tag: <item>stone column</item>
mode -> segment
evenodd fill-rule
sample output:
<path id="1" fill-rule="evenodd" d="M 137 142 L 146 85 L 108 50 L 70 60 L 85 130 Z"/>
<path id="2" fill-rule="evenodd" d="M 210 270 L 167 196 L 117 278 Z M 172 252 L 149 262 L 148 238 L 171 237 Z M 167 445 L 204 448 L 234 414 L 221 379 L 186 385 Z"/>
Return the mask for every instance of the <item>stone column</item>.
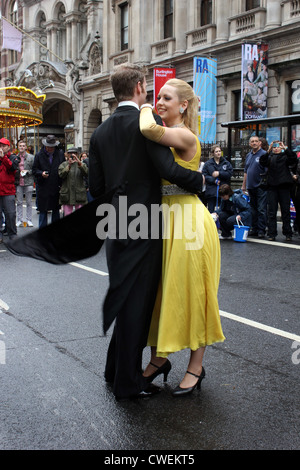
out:
<path id="1" fill-rule="evenodd" d="M 271 29 L 273 28 L 281 25 L 281 2 L 277 0 L 267 0 L 267 8 L 266 23 L 265 30 Z"/>
<path id="2" fill-rule="evenodd" d="M 184 53 L 186 50 L 186 36 L 185 32 L 187 31 L 187 0 L 174 0 L 174 33 L 173 35 L 176 39 L 175 53 Z"/>
<path id="3" fill-rule="evenodd" d="M 213 21 L 216 25 L 216 43 L 222 43 L 228 40 L 229 34 L 229 25 L 227 19 L 230 15 L 228 6 L 228 2 L 221 0 L 215 0 L 215 11 L 213 11 Z"/>

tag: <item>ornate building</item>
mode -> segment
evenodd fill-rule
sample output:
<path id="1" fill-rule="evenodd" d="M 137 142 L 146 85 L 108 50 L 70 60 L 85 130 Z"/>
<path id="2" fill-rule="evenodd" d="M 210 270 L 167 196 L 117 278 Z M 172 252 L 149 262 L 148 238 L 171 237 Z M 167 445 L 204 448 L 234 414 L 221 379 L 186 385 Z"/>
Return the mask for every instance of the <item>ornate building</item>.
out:
<path id="1" fill-rule="evenodd" d="M 127 61 L 147 65 L 149 70 L 148 85 L 149 99 L 153 99 L 153 67 L 170 67 L 176 68 L 176 76 L 193 84 L 193 60 L 195 56 L 216 58 L 217 62 L 217 129 L 216 140 L 224 142 L 224 146 L 231 142 L 229 151 L 233 159 L 242 139 L 247 140 L 253 127 L 243 134 L 241 127 L 233 127 L 228 130 L 224 123 L 240 121 L 241 81 L 241 52 L 243 43 L 268 43 L 268 118 L 296 115 L 300 112 L 300 44 L 299 40 L 300 24 L 300 0 L 80 0 L 39 0 L 23 0 L 13 1 L 5 0 L 1 13 L 6 16 L 16 9 L 21 12 L 18 20 L 24 30 L 22 56 L 15 56 L 16 63 L 8 66 L 9 76 L 3 72 L 3 57 L 1 76 L 34 90 L 41 90 L 47 94 L 43 111 L 45 124 L 40 128 L 52 129 L 62 137 L 67 136 L 67 142 L 87 150 L 93 129 L 111 114 L 116 105 L 109 81 L 109 75 L 114 65 Z M 300 119 L 284 125 L 283 139 L 292 139 L 295 145 L 300 141 Z M 264 132 L 264 126 L 258 130 Z"/>

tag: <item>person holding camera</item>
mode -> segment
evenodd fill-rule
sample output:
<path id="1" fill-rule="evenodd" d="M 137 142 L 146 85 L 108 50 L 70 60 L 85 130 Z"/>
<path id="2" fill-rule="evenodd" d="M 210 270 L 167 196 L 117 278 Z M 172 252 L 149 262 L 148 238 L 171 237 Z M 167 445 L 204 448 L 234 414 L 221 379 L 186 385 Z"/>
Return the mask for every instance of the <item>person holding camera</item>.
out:
<path id="1" fill-rule="evenodd" d="M 67 160 L 60 165 L 57 172 L 62 180 L 62 185 L 60 191 L 59 201 L 63 208 L 64 216 L 66 216 L 73 212 L 74 208 L 77 210 L 83 205 L 87 203 L 86 179 L 88 174 L 88 166 L 78 158 L 78 148 L 69 148 L 67 151 Z"/>
<path id="2" fill-rule="evenodd" d="M 61 180 L 58 174 L 58 166 L 65 160 L 63 151 L 58 148 L 59 142 L 54 135 L 47 135 L 47 138 L 42 139 L 43 147 L 35 156 L 32 172 L 36 179 L 37 201 L 37 208 L 40 213 L 39 216 L 39 228 L 43 227 L 47 225 L 47 217 L 48 211 L 52 211 L 52 222 L 60 219 L 59 210 L 59 192 L 61 184 Z"/>
<path id="3" fill-rule="evenodd" d="M 16 222 L 15 196 L 16 192 L 15 181 L 15 176 L 19 161 L 16 155 L 10 152 L 11 145 L 9 140 L 5 138 L 1 138 L 0 141 L 0 215 L 4 211 L 5 219 L 5 224 L 8 236 L 10 239 L 17 235 Z M 3 235 L 0 231 L 0 244 L 3 240 Z"/>
<path id="4" fill-rule="evenodd" d="M 265 154 L 261 156 L 259 161 L 262 166 L 267 167 L 268 171 L 267 175 L 268 197 L 268 241 L 275 241 L 277 234 L 277 217 L 278 203 L 280 207 L 282 219 L 282 232 L 288 242 L 292 240 L 292 229 L 290 221 L 290 207 L 291 189 L 293 182 L 292 174 L 290 168 L 297 164 L 297 158 L 296 153 L 292 151 L 281 141 L 275 141 L 270 144 L 268 151 Z"/>

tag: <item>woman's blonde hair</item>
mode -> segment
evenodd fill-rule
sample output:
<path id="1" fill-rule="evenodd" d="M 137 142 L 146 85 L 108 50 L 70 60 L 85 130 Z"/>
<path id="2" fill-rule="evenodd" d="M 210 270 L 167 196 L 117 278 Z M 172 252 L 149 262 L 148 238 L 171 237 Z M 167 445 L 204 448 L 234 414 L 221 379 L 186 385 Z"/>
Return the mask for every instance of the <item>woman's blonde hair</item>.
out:
<path id="1" fill-rule="evenodd" d="M 183 119 L 184 123 L 195 135 L 199 135 L 198 128 L 198 114 L 199 104 L 198 99 L 194 92 L 193 88 L 186 82 L 182 80 L 174 78 L 167 81 L 165 84 L 174 87 L 178 96 L 180 103 L 186 100 L 188 101 L 188 105 L 187 109 L 183 112 Z"/>

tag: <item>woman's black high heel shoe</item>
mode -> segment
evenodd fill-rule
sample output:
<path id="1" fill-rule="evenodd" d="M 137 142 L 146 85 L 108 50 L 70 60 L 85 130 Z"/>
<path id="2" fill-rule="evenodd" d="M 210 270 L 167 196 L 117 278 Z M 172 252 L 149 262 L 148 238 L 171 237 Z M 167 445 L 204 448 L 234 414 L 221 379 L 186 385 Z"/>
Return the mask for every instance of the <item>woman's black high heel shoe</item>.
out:
<path id="1" fill-rule="evenodd" d="M 146 379 L 149 383 L 153 381 L 158 375 L 163 374 L 164 374 L 164 382 L 167 382 L 167 378 L 172 366 L 171 365 L 170 361 L 167 359 L 165 363 L 161 366 L 160 367 L 151 362 L 149 363 L 157 369 L 154 373 L 149 376 L 145 377 Z"/>
<path id="2" fill-rule="evenodd" d="M 186 388 L 182 388 L 179 386 L 176 387 L 172 392 L 172 396 L 176 397 L 180 396 L 184 396 L 192 393 L 197 386 L 198 391 L 200 389 L 202 381 L 205 376 L 205 371 L 203 367 L 202 366 L 202 371 L 200 375 L 197 375 L 188 371 L 186 372 L 196 377 L 198 379 L 195 385 L 191 387 Z"/>

